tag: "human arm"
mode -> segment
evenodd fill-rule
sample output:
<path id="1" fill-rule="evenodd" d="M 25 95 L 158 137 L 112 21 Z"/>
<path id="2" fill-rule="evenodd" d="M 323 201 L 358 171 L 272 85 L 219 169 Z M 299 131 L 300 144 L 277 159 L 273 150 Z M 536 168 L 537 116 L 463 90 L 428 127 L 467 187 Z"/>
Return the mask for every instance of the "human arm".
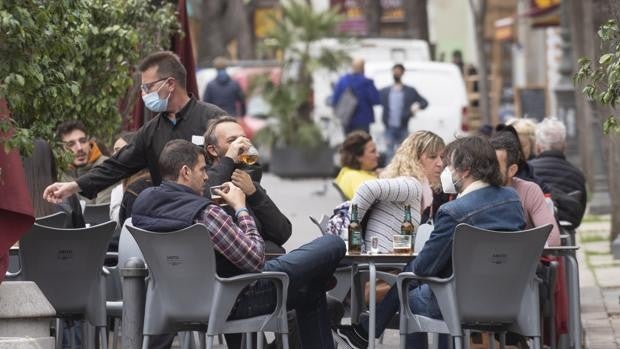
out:
<path id="1" fill-rule="evenodd" d="M 210 83 L 209 82 L 205 88 L 205 90 L 203 96 L 203 101 L 209 103 L 213 103 L 212 88 L 212 84 Z"/>
<path id="2" fill-rule="evenodd" d="M 123 191 L 123 186 L 124 185 L 120 184 L 115 186 L 112 191 L 110 197 L 110 219 L 118 223 L 119 221 L 119 214 L 123 197 L 124 189 Z"/>
<path id="3" fill-rule="evenodd" d="M 332 106 L 335 107 L 340 99 L 340 98 L 346 87 L 345 77 L 342 77 L 338 82 L 335 87 L 333 92 L 332 101 Z"/>
<path id="4" fill-rule="evenodd" d="M 418 107 L 422 110 L 427 108 L 428 104 L 428 101 L 420 94 L 418 92 L 415 88 L 412 88 L 413 92 L 412 97 L 412 105 L 415 105 L 417 102 Z"/>
<path id="5" fill-rule="evenodd" d="M 367 98 L 371 105 L 379 105 L 381 102 L 379 93 L 372 79 L 368 79 L 369 84 L 368 82 L 366 89 Z"/>
<path id="6" fill-rule="evenodd" d="M 358 216 L 363 217 L 376 201 L 382 201 L 399 202 L 405 204 L 410 204 L 414 210 L 419 210 L 421 205 L 422 191 L 421 183 L 412 177 L 399 177 L 395 178 L 368 180 L 363 182 L 355 193 L 351 203 L 358 205 Z"/>
<path id="7" fill-rule="evenodd" d="M 197 217 L 195 222 L 205 224 L 212 239 L 215 250 L 221 254 L 237 267 L 246 272 L 258 272 L 262 270 L 265 261 L 264 248 L 264 242 L 257 230 L 253 218 L 245 212 L 240 214 L 238 218 L 238 225 L 235 224 L 231 216 L 218 206 L 214 205 L 208 205 Z"/>
<path id="8" fill-rule="evenodd" d="M 532 184 L 528 186 L 526 197 L 528 201 L 526 209 L 534 227 L 538 227 L 543 225 L 552 224 L 552 229 L 547 239 L 547 244 L 550 246 L 559 246 L 561 245 L 559 229 L 554 214 L 546 204 L 544 195 L 539 186 L 534 183 L 528 182 Z"/>
<path id="9" fill-rule="evenodd" d="M 423 276 L 439 276 L 444 277 L 448 276 L 439 274 L 451 263 L 452 246 L 454 230 L 458 222 L 444 210 L 440 208 L 436 218 L 433 231 L 430 236 L 429 240 L 425 244 L 423 248 L 415 259 L 413 266 L 413 270 L 416 275 Z"/>

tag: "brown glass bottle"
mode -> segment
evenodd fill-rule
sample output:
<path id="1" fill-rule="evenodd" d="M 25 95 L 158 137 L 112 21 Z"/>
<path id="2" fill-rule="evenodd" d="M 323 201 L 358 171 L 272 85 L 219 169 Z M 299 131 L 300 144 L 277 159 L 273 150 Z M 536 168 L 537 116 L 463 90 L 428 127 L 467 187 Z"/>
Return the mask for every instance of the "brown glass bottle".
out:
<path id="1" fill-rule="evenodd" d="M 362 236 L 361 227 L 358 220 L 357 205 L 353 203 L 351 210 L 351 218 L 350 223 L 348 227 L 348 254 L 361 254 Z"/>
<path id="2" fill-rule="evenodd" d="M 401 225 L 401 235 L 410 235 L 411 237 L 411 246 L 409 251 L 400 251 L 403 253 L 410 253 L 413 251 L 413 247 L 415 243 L 415 229 L 411 221 L 411 209 L 410 205 L 405 205 L 404 212 L 404 217 L 403 221 Z"/>

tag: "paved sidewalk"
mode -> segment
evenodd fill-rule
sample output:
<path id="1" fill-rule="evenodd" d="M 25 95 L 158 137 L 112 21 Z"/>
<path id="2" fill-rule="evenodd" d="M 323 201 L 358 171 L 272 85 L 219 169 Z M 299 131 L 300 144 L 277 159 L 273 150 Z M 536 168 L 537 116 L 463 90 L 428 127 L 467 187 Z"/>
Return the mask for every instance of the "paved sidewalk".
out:
<path id="1" fill-rule="evenodd" d="M 609 236 L 610 228 L 610 216 L 596 216 L 594 217 L 587 217 L 578 230 L 578 240 L 581 248 L 578 254 L 580 269 L 580 281 L 582 316 L 582 322 L 585 334 L 585 347 L 589 349 L 620 349 L 620 261 L 614 260 L 610 252 Z"/>

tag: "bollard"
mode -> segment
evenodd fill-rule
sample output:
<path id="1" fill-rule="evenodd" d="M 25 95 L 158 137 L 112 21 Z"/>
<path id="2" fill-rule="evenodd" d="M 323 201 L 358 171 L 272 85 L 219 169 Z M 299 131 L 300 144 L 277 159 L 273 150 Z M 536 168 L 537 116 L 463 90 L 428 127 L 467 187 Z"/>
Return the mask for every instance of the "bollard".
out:
<path id="1" fill-rule="evenodd" d="M 121 269 L 123 296 L 122 321 L 122 326 L 121 335 L 122 333 L 121 347 L 125 349 L 142 349 L 144 313 L 146 293 L 145 278 L 148 273 L 143 260 L 137 257 L 131 257 Z"/>

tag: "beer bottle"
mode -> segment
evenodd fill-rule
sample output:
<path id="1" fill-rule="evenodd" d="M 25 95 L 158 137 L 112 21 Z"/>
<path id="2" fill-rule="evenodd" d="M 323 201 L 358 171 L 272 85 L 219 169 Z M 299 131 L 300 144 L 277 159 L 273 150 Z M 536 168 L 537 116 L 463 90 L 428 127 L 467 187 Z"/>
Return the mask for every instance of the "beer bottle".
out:
<path id="1" fill-rule="evenodd" d="M 403 221 L 401 225 L 401 235 L 410 235 L 411 237 L 411 251 L 409 252 L 413 251 L 413 248 L 415 244 L 415 230 L 413 225 L 411 221 L 411 209 L 410 205 L 406 204 L 404 210 L 404 217 Z"/>
<path id="2" fill-rule="evenodd" d="M 359 223 L 358 218 L 357 204 L 352 204 L 351 217 L 350 223 L 348 227 L 348 253 L 353 254 L 361 254 L 362 236 L 361 227 Z"/>

